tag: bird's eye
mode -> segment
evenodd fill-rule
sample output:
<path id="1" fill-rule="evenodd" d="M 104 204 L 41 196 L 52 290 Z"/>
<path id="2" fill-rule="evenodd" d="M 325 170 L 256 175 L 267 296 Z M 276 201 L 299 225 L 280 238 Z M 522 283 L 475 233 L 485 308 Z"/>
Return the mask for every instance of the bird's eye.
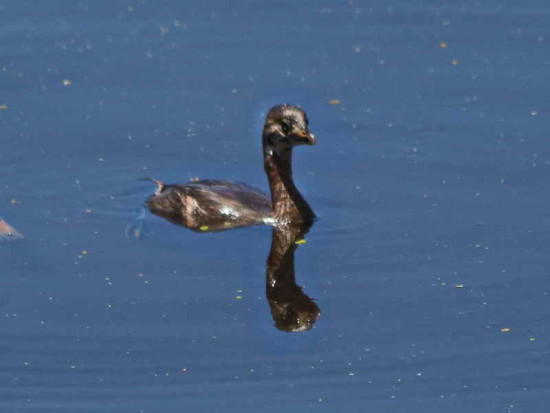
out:
<path id="1" fill-rule="evenodd" d="M 283 121 L 282 123 L 281 121 L 281 127 L 284 134 L 288 134 L 286 133 L 290 132 L 291 128 L 289 124 L 287 122 Z"/>

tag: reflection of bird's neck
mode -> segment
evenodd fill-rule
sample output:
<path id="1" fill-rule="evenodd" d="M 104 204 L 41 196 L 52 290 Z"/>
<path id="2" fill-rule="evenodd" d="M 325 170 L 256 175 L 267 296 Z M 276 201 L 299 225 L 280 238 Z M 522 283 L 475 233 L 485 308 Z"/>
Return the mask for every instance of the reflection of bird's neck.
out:
<path id="1" fill-rule="evenodd" d="M 273 210 L 275 219 L 280 222 L 291 223 L 309 223 L 313 221 L 315 216 L 311 208 L 302 196 L 294 184 L 292 176 L 292 149 L 290 148 L 279 150 L 269 147 L 264 149 L 264 164 L 267 175 L 271 192 Z"/>
<path id="2" fill-rule="evenodd" d="M 271 249 L 267 262 L 266 294 L 275 324 L 279 329 L 291 332 L 304 331 L 310 329 L 319 317 L 320 313 L 319 307 L 303 292 L 301 287 L 296 284 L 294 259 L 295 251 L 298 246 L 295 241 L 302 238 L 309 229 L 310 225 L 290 225 L 273 228 Z"/>
<path id="3" fill-rule="evenodd" d="M 268 286 L 273 289 L 295 284 L 294 253 L 297 247 L 296 240 L 306 232 L 301 230 L 296 226 L 286 226 L 280 228 L 274 227 L 272 234 L 272 243 L 267 265 L 267 270 Z"/>

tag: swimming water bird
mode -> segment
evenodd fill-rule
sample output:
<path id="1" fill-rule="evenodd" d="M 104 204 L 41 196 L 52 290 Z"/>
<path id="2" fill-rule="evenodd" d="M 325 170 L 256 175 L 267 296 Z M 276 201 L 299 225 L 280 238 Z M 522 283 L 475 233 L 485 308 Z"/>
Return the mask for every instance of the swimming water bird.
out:
<path id="1" fill-rule="evenodd" d="M 205 180 L 179 185 L 167 185 L 156 179 L 152 179 L 157 185 L 157 190 L 145 203 L 151 212 L 174 223 L 199 232 L 210 232 L 246 226 L 265 224 L 277 226 L 289 224 L 305 224 L 314 222 L 315 215 L 294 184 L 292 173 L 292 149 L 301 144 L 312 145 L 317 141 L 309 129 L 307 116 L 303 109 L 289 105 L 279 105 L 270 109 L 266 118 L 262 135 L 264 166 L 268 179 L 271 195 L 271 200 L 261 191 L 246 184 L 215 180 Z"/>

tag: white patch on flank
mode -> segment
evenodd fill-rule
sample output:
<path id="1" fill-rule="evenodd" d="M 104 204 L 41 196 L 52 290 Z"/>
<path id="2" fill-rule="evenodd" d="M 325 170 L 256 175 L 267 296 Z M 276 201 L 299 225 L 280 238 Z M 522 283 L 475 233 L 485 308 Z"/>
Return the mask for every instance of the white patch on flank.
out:
<path id="1" fill-rule="evenodd" d="M 276 223 L 276 219 L 273 217 L 264 217 L 263 220 L 264 223 L 268 225 L 275 225 Z"/>
<path id="2" fill-rule="evenodd" d="M 235 217 L 238 217 L 238 213 L 237 215 L 234 210 L 230 208 L 226 207 L 220 210 L 220 213 L 223 215 Z"/>

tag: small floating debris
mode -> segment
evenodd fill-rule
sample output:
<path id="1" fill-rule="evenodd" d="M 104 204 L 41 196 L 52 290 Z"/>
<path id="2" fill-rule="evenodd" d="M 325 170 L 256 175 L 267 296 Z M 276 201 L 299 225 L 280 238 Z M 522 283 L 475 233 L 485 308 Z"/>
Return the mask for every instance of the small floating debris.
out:
<path id="1" fill-rule="evenodd" d="M 72 81 L 69 79 L 63 79 L 62 82 L 63 85 L 67 87 L 72 85 Z"/>
<path id="2" fill-rule="evenodd" d="M 294 243 L 297 245 L 302 245 L 307 243 L 308 242 L 304 239 L 299 239 L 301 240 L 298 240 Z"/>
<path id="3" fill-rule="evenodd" d="M 532 342 L 536 341 L 536 338 L 532 337 L 531 338 L 530 336 L 529 341 Z"/>
<path id="4" fill-rule="evenodd" d="M 333 99 L 328 102 L 332 105 L 338 105 L 342 102 L 341 101 L 337 99 Z"/>
<path id="5" fill-rule="evenodd" d="M 460 63 L 461 62 L 457 59 L 453 59 L 451 62 L 452 65 L 455 66 L 459 65 Z"/>
<path id="6" fill-rule="evenodd" d="M 209 230 L 209 226 L 203 225 L 205 226 L 201 226 L 199 229 L 202 231 L 207 231 Z"/>
<path id="7" fill-rule="evenodd" d="M 0 110 L 4 110 L 8 109 L 8 105 L 4 104 L 1 104 L 0 106 Z"/>
<path id="8" fill-rule="evenodd" d="M 448 43 L 444 41 L 442 41 L 439 43 L 439 47 L 442 48 L 446 48 L 448 47 Z"/>
<path id="9" fill-rule="evenodd" d="M 455 284 L 454 287 L 457 288 L 464 288 L 464 284 Z"/>
<path id="10" fill-rule="evenodd" d="M 504 327 L 500 329 L 501 332 L 506 333 L 510 332 L 511 330 L 512 329 L 508 327 Z"/>
<path id="11" fill-rule="evenodd" d="M 11 240 L 20 239 L 24 236 L 12 227 L 5 221 L 1 218 L 0 219 L 0 241 L 7 241 Z"/>

